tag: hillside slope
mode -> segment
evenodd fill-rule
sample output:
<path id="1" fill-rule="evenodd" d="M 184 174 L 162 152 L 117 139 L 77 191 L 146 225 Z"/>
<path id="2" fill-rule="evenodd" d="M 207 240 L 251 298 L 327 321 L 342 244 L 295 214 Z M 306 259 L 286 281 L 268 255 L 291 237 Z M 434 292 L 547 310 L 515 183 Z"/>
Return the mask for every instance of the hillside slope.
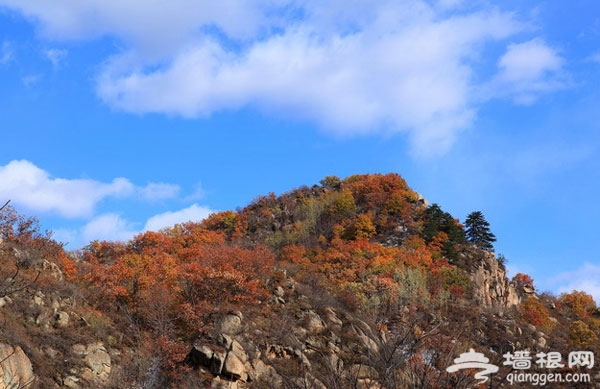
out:
<path id="1" fill-rule="evenodd" d="M 600 379 L 597 367 L 568 366 L 565 359 L 572 351 L 589 351 L 599 357 L 600 313 L 591 297 L 579 291 L 557 297 L 537 294 L 529 277 L 521 274 L 508 281 L 502 258 L 471 243 L 461 223 L 435 204 L 430 205 L 397 174 L 354 175 L 345 179 L 326 177 L 317 185 L 260 197 L 243 209 L 214 214 L 204 221 L 184 223 L 161 231 L 142 233 L 128 242 L 92 242 L 81 252 L 68 254 L 49 236 L 38 232 L 35 220 L 23 218 L 8 206 L 2 210 L 0 252 L 0 366 L 5 387 L 184 388 L 208 387 L 271 388 L 465 388 L 479 384 L 472 370 L 446 371 L 460 355 L 472 349 L 484 353 L 499 370 L 484 385 L 508 388 L 516 370 L 505 364 L 508 356 L 527 350 L 532 357 L 531 373 L 587 374 L 594 382 L 570 383 L 568 387 L 594 387 Z M 564 367 L 552 370 L 537 361 L 536 354 L 560 353 Z M 548 388 L 566 385 L 549 383 Z"/>

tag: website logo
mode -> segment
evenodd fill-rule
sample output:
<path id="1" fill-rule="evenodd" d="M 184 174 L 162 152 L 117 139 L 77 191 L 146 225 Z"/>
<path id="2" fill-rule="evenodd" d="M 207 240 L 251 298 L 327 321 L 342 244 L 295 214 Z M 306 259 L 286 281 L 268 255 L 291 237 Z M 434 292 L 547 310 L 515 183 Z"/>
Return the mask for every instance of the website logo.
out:
<path id="1" fill-rule="evenodd" d="M 454 359 L 455 364 L 448 367 L 445 371 L 452 373 L 464 369 L 482 369 L 482 371 L 476 373 L 474 377 L 479 380 L 480 384 L 487 382 L 489 378 L 486 376 L 498 371 L 500 367 L 488 363 L 490 360 L 481 353 L 476 353 L 472 347 L 468 353 L 462 353 L 458 359 Z"/>
<path id="2" fill-rule="evenodd" d="M 535 386 L 544 386 L 548 383 L 591 383 L 591 373 L 557 371 L 557 369 L 565 368 L 572 369 L 593 368 L 595 363 L 593 351 L 571 351 L 566 362 L 559 352 L 553 352 L 532 354 L 529 350 L 518 350 L 520 351 L 509 352 L 503 355 L 504 359 L 503 366 L 510 366 L 511 370 L 506 376 L 506 380 L 512 385 L 531 384 Z M 459 358 L 454 360 L 455 364 L 447 367 L 446 371 L 452 373 L 465 369 L 481 369 L 474 375 L 475 379 L 479 380 L 478 384 L 486 383 L 489 379 L 488 375 L 499 371 L 499 366 L 489 364 L 489 359 L 481 353 L 476 352 L 471 348 L 469 352 L 461 354 Z M 548 373 L 530 372 L 526 371 L 531 369 L 534 363 L 539 368 L 549 369 Z"/>

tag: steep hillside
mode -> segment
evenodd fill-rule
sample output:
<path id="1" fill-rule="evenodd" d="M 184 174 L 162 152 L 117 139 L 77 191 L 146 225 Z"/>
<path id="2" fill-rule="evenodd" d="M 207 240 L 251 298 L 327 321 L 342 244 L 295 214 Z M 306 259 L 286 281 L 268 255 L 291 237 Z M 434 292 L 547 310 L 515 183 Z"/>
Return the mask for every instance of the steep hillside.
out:
<path id="1" fill-rule="evenodd" d="M 214 214 L 202 222 L 189 222 L 158 232 L 144 232 L 128 242 L 91 242 L 85 249 L 68 255 L 47 235 L 38 233 L 35 220 L 22 218 L 7 206 L 1 211 L 0 361 L 5 387 L 207 388 L 469 388 L 481 383 L 473 370 L 446 371 L 461 354 L 473 349 L 484 354 L 500 370 L 484 384 L 493 387 L 528 387 L 513 381 L 520 370 L 505 364 L 513 355 L 531 354 L 529 373 L 587 374 L 595 382 L 569 383 L 568 387 L 593 387 L 600 380 L 597 367 L 567 365 L 567 356 L 574 351 L 589 351 L 599 357 L 600 313 L 590 296 L 578 291 L 563 296 L 538 295 L 529 276 L 521 274 L 508 281 L 502 256 L 495 256 L 490 243 L 475 239 L 472 224 L 467 229 L 437 205 L 430 205 L 397 174 L 354 175 L 345 179 L 326 177 L 317 185 L 260 197 L 243 209 Z M 560 352 L 564 367 L 551 367 L 535 361 Z M 548 383 L 547 387 L 565 387 L 565 383 Z"/>

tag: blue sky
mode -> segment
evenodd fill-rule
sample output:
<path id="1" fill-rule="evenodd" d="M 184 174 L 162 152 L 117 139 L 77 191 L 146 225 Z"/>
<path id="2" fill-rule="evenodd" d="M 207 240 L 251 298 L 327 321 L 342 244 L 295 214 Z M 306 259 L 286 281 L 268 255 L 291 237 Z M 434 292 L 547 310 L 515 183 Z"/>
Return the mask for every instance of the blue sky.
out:
<path id="1" fill-rule="evenodd" d="M 188 0 L 156 1 L 91 0 L 85 2 L 0 0 L 0 114 L 2 151 L 0 155 L 0 199 L 9 199 L 23 213 L 35 216 L 73 249 L 95 239 L 128 239 L 136 233 L 206 216 L 211 211 L 241 207 L 259 195 L 316 183 L 326 175 L 398 172 L 430 202 L 435 202 L 462 220 L 473 210 L 483 211 L 497 236 L 497 251 L 508 258 L 510 271 L 532 274 L 539 289 L 558 293 L 582 288 L 600 300 L 600 258 L 596 248 L 600 210 L 600 114 L 598 109 L 600 77 L 600 5 L 594 0 L 573 2 L 499 1 L 354 1 L 274 0 L 205 2 Z"/>

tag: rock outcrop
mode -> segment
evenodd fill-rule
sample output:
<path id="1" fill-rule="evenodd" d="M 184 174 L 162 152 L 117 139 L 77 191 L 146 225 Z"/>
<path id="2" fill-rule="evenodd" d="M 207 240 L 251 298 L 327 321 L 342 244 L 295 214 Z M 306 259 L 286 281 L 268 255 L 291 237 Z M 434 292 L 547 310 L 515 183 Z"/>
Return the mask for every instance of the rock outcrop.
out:
<path id="1" fill-rule="evenodd" d="M 202 336 L 192 347 L 184 362 L 204 377 L 210 376 L 213 388 L 243 388 L 253 383 L 257 383 L 258 387 L 300 387 L 323 388 L 329 387 L 318 378 L 315 370 L 326 366 L 337 379 L 366 388 L 379 388 L 378 373 L 372 364 L 377 360 L 360 356 L 361 363 L 345 366 L 340 356 L 354 353 L 358 356 L 377 355 L 384 342 L 366 322 L 354 317 L 346 312 L 342 313 L 330 306 L 323 306 L 318 309 L 310 303 L 306 295 L 296 291 L 287 293 L 285 297 L 289 299 L 288 305 L 297 308 L 294 321 L 289 323 L 289 329 L 282 338 L 274 339 L 252 336 L 261 331 L 256 331 L 255 323 L 246 322 L 240 312 L 227 312 L 218 322 L 215 334 Z M 273 291 L 274 297 L 282 297 L 282 287 L 276 287 Z M 348 338 L 357 339 L 356 343 L 349 343 L 343 340 Z M 296 366 L 297 371 L 286 370 L 286 366 Z"/>
<path id="2" fill-rule="evenodd" d="M 87 382 L 99 384 L 107 381 L 111 372 L 112 366 L 111 357 L 102 343 L 99 342 L 86 345 L 80 344 L 76 344 L 71 347 L 72 355 L 83 360 L 85 367 L 81 368 L 77 375 L 78 377 L 66 377 L 63 381 L 72 381 L 77 382 L 79 376 Z M 71 384 L 69 387 L 77 387 L 79 386 Z"/>
<path id="3" fill-rule="evenodd" d="M 476 303 L 484 307 L 491 307 L 503 309 L 512 307 L 518 305 L 521 301 L 516 285 L 508 280 L 506 276 L 506 271 L 494 256 L 494 253 L 474 249 L 466 255 L 471 256 L 474 267 L 472 271 L 473 291 L 473 298 Z"/>
<path id="4" fill-rule="evenodd" d="M 31 362 L 19 346 L 13 348 L 12 346 L 0 343 L 0 389 L 10 389 L 26 387 L 33 384 L 36 379 L 34 375 Z"/>

